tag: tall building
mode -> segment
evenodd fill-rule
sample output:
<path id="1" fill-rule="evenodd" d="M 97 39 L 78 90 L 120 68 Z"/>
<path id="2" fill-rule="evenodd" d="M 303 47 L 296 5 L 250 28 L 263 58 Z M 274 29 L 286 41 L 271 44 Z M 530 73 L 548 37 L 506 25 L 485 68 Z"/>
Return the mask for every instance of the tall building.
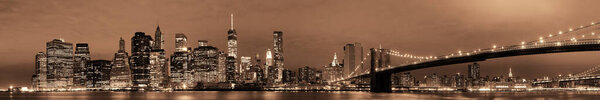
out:
<path id="1" fill-rule="evenodd" d="M 184 89 L 192 86 L 192 80 L 190 67 L 191 55 L 190 56 L 189 52 L 175 52 L 172 56 L 171 54 L 170 71 L 170 80 L 172 84 L 172 88 L 173 87 L 176 89 Z"/>
<path id="2" fill-rule="evenodd" d="M 346 44 L 344 47 L 344 54 L 343 65 L 344 69 L 343 71 L 343 75 L 346 76 L 350 75 L 351 73 L 355 71 L 356 67 L 358 67 L 361 63 L 363 56 L 363 48 L 360 43 L 356 43 L 352 44 Z"/>
<path id="3" fill-rule="evenodd" d="M 157 28 L 155 32 L 155 39 L 153 45 L 153 49 L 163 49 L 164 42 L 164 38 L 159 26 L 157 26 Z"/>
<path id="4" fill-rule="evenodd" d="M 288 83 L 290 84 L 297 83 L 298 77 L 297 73 L 291 70 L 287 69 L 282 69 L 282 81 L 280 82 L 284 83 Z"/>
<path id="5" fill-rule="evenodd" d="M 104 60 L 91 60 L 93 61 L 89 61 L 89 63 L 86 63 L 85 72 L 86 79 L 85 82 L 87 88 L 99 88 L 97 89 L 106 88 L 110 88 L 110 72 L 112 67 L 111 62 L 112 61 Z"/>
<path id="6" fill-rule="evenodd" d="M 110 86 L 111 88 L 120 89 L 127 88 L 132 86 L 131 79 L 132 81 L 131 71 L 129 65 L 129 56 L 127 52 L 125 50 L 125 41 L 121 38 L 120 37 L 119 44 L 119 50 L 114 55 L 114 57 L 112 61 L 112 67 L 110 73 Z"/>
<path id="7" fill-rule="evenodd" d="M 175 36 L 175 48 L 176 50 L 172 56 L 171 54 L 170 71 L 170 81 L 173 88 L 178 89 L 186 89 L 191 87 L 194 85 L 192 81 L 193 81 L 192 72 L 191 68 L 190 68 L 192 56 L 187 48 L 187 37 L 182 33 L 177 33 Z"/>
<path id="8" fill-rule="evenodd" d="M 479 64 L 475 63 L 471 64 L 469 64 L 468 67 L 468 76 L 469 74 L 468 78 L 471 79 L 478 79 L 480 77 L 480 73 L 479 71 L 480 67 Z"/>
<path id="9" fill-rule="evenodd" d="M 47 75 L 48 87 L 54 89 L 65 89 L 71 87 L 73 84 L 73 44 L 71 43 L 64 42 L 64 40 L 60 39 L 55 39 L 51 41 L 46 43 L 46 47 L 47 66 Z"/>
<path id="10" fill-rule="evenodd" d="M 338 62 L 336 53 L 334 53 L 333 61 L 331 63 L 326 66 L 325 65 L 324 80 L 334 80 L 338 78 L 342 78 L 342 74 L 343 70 L 342 64 L 341 66 L 339 62 Z"/>
<path id="11" fill-rule="evenodd" d="M 133 81 L 132 79 L 133 87 L 138 88 L 147 88 L 150 82 L 150 61 L 151 43 L 152 39 L 151 36 L 147 35 L 143 32 L 136 32 L 134 36 L 130 39 L 132 39 L 131 44 L 132 48 L 131 51 L 132 55 L 130 56 L 129 63 L 132 73 Z"/>
<path id="12" fill-rule="evenodd" d="M 73 69 L 74 73 L 73 74 L 74 78 L 73 83 L 75 87 L 85 87 L 86 77 L 84 73 L 85 72 L 84 68 L 85 68 L 87 62 L 91 60 L 90 55 L 89 47 L 87 43 L 77 43 L 76 45 L 74 57 L 74 64 Z"/>
<path id="13" fill-rule="evenodd" d="M 42 52 L 38 52 L 35 57 L 35 72 L 32 78 L 33 80 L 32 88 L 35 90 L 41 91 L 47 88 L 47 77 L 46 79 L 47 73 L 47 59 L 46 54 Z"/>
<path id="14" fill-rule="evenodd" d="M 237 58 L 237 35 L 236 31 L 233 26 L 233 14 L 231 14 L 231 18 L 230 23 L 231 21 L 231 27 L 228 31 L 228 40 L 227 44 L 228 50 L 228 56 L 233 56 L 231 57 Z"/>
<path id="15" fill-rule="evenodd" d="M 251 57 L 243 56 L 241 56 L 240 59 L 240 64 L 236 70 L 238 70 L 238 73 L 244 73 L 249 70 L 252 65 L 251 60 L 252 60 Z"/>
<path id="16" fill-rule="evenodd" d="M 425 83 L 427 83 L 423 85 L 425 86 L 430 87 L 437 87 L 441 86 L 441 82 L 442 82 L 440 77 L 435 73 L 431 74 L 433 75 L 428 75 L 424 77 Z"/>
<path id="17" fill-rule="evenodd" d="M 218 58 L 217 71 L 218 76 L 217 77 L 217 81 L 220 82 L 227 82 L 227 54 L 224 52 L 221 51 L 217 54 L 219 54 Z"/>
<path id="18" fill-rule="evenodd" d="M 401 87 L 410 87 L 415 86 L 415 81 L 416 81 L 415 77 L 410 74 L 410 72 L 403 72 L 405 73 L 400 73 L 401 75 L 400 74 L 400 79 L 398 81 L 400 82 L 398 82 Z"/>
<path id="19" fill-rule="evenodd" d="M 188 52 L 187 48 L 189 48 L 185 45 L 187 45 L 187 37 L 182 33 L 177 33 L 175 37 L 176 37 L 175 40 L 175 51 L 178 52 Z"/>
<path id="20" fill-rule="evenodd" d="M 235 78 L 236 73 L 235 70 L 235 63 L 236 61 L 234 57 L 232 56 L 227 56 L 226 59 L 226 82 L 232 83 L 235 82 L 236 79 Z"/>
<path id="21" fill-rule="evenodd" d="M 512 70 L 512 68 L 509 68 L 509 70 L 508 77 L 511 78 L 513 77 Z"/>
<path id="22" fill-rule="evenodd" d="M 217 83 L 218 73 L 217 69 L 218 65 L 219 53 L 217 48 L 212 46 L 208 46 L 208 41 L 204 40 L 198 40 L 198 47 L 193 49 L 191 63 L 191 68 L 193 75 L 194 82 L 209 83 Z"/>
<path id="23" fill-rule="evenodd" d="M 254 75 L 256 75 L 256 72 L 252 72 L 251 69 L 253 66 L 251 57 L 243 56 L 241 56 L 240 59 L 241 60 L 238 73 L 239 73 L 240 77 L 244 83 L 255 83 L 257 79 L 255 78 L 258 78 Z"/>
<path id="24" fill-rule="evenodd" d="M 282 78 L 282 71 L 284 67 L 283 42 L 283 32 L 281 31 L 274 31 L 273 35 L 274 37 L 274 53 L 273 57 L 274 63 L 273 63 L 275 67 L 277 70 L 277 77 L 276 82 L 281 82 Z"/>
<path id="25" fill-rule="evenodd" d="M 321 72 L 316 69 L 312 68 L 308 66 L 306 66 L 304 67 L 298 68 L 298 81 L 299 83 L 310 84 L 318 84 L 320 80 Z"/>
<path id="26" fill-rule="evenodd" d="M 149 61 L 150 70 L 149 75 L 150 73 L 150 87 L 155 88 L 162 88 L 167 86 L 168 84 L 168 76 L 169 78 L 168 72 L 169 74 L 168 62 L 166 59 L 165 54 L 163 49 L 154 49 L 152 50 L 151 50 L 149 58 L 150 62 Z"/>
<path id="27" fill-rule="evenodd" d="M 260 58 L 260 56 L 257 52 L 256 56 L 255 56 L 251 66 L 249 69 L 249 75 L 246 75 L 251 77 L 250 79 L 255 83 L 259 83 L 261 84 L 265 82 L 264 79 L 265 74 L 264 70 L 262 66 L 262 62 Z"/>

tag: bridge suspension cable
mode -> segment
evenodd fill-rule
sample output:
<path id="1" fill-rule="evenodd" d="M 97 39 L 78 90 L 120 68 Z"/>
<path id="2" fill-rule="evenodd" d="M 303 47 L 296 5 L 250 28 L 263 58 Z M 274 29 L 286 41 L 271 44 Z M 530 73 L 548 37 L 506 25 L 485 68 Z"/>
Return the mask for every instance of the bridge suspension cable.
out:
<path id="1" fill-rule="evenodd" d="M 522 41 L 520 45 L 516 45 L 500 46 L 494 45 L 490 48 L 480 49 L 473 50 L 472 52 L 468 52 L 458 51 L 458 53 L 452 53 L 447 55 L 435 56 L 417 56 L 410 54 L 402 54 L 396 50 L 391 50 L 387 53 L 393 56 L 414 59 L 418 59 L 418 61 L 413 61 L 398 65 L 381 68 L 377 68 L 376 71 L 386 70 L 394 68 L 423 63 L 440 60 L 456 58 L 487 53 L 494 53 L 508 51 L 517 50 L 521 50 L 537 48 L 542 48 L 562 46 L 579 45 L 600 44 L 600 35 L 596 36 L 596 33 L 592 32 L 591 31 L 600 29 L 600 28 L 590 28 L 593 29 L 587 32 L 583 30 L 599 24 L 593 22 L 589 25 L 583 25 L 578 28 L 572 28 L 565 32 L 561 31 L 557 34 L 549 34 L 547 37 L 545 36 L 540 37 L 536 40 L 528 42 Z M 361 64 L 357 66 L 353 72 L 347 77 L 344 77 L 335 81 L 343 80 L 351 78 L 370 73 L 369 70 L 359 73 L 358 69 L 363 67 L 366 57 L 362 59 Z M 600 66 L 596 66 L 590 71 L 585 71 L 581 73 L 575 75 L 585 75 L 594 72 L 600 71 Z M 566 37 L 569 39 L 560 39 L 566 36 L 573 36 L 571 37 Z M 371 57 L 370 53 L 366 54 Z M 586 37 L 592 39 L 585 39 Z M 559 39 L 557 40 L 551 40 L 553 39 Z M 358 72 L 359 74 L 354 74 Z"/>
<path id="2" fill-rule="evenodd" d="M 584 71 L 580 73 L 579 73 L 572 75 L 576 77 L 581 76 L 586 76 L 596 72 L 600 71 L 600 65 L 596 65 L 598 66 L 593 67 L 590 69 Z"/>

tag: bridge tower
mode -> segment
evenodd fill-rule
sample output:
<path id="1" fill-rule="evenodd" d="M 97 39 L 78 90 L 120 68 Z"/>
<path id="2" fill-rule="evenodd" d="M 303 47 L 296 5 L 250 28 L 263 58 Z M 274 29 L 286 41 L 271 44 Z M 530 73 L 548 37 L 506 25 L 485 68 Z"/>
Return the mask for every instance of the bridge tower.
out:
<path id="1" fill-rule="evenodd" d="M 385 55 L 385 52 L 382 52 L 382 49 L 378 49 L 372 48 L 370 50 L 371 59 L 370 63 L 371 61 L 370 75 L 370 91 L 373 92 L 392 92 L 392 83 L 391 79 L 392 73 L 390 72 L 377 72 L 377 70 L 378 66 L 383 65 L 385 65 L 383 59 Z"/>

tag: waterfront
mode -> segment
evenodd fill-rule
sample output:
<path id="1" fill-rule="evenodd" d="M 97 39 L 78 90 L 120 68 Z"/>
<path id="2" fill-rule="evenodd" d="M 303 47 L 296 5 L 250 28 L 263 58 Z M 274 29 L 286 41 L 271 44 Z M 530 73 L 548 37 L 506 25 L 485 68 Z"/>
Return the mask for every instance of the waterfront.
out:
<path id="1" fill-rule="evenodd" d="M 262 100 L 322 100 L 324 99 L 343 100 L 390 99 L 400 99 L 404 100 L 413 99 L 497 99 L 501 100 L 524 99 L 592 99 L 600 97 L 597 91 L 580 92 L 570 91 L 555 91 L 533 92 L 505 92 L 483 93 L 459 92 L 412 93 L 399 92 L 393 93 L 374 93 L 368 92 L 346 91 L 324 92 L 300 92 L 288 91 L 284 92 L 274 91 L 176 91 L 172 92 L 41 92 L 19 93 L 2 92 L 0 95 L 0 100 L 110 100 L 191 100 Z"/>

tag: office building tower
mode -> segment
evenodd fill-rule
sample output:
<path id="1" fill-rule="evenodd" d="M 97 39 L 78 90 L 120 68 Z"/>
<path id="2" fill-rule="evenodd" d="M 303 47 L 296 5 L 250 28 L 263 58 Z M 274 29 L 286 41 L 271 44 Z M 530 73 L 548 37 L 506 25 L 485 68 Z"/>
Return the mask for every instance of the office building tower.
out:
<path id="1" fill-rule="evenodd" d="M 236 75 L 235 68 L 235 61 L 236 63 L 235 57 L 231 56 L 227 56 L 226 59 L 226 82 L 232 83 L 235 82 L 236 78 L 235 80 L 235 73 Z"/>
<path id="2" fill-rule="evenodd" d="M 250 68 L 250 72 L 251 72 L 255 73 L 253 74 L 256 79 L 256 83 L 264 83 L 265 77 L 265 72 L 262 66 L 263 66 L 263 64 L 259 54 L 257 53 L 255 56 L 253 62 L 254 60 L 252 67 Z"/>
<path id="3" fill-rule="evenodd" d="M 98 89 L 106 89 L 110 88 L 110 72 L 112 67 L 111 62 L 112 61 L 104 60 L 91 60 L 93 61 L 89 61 L 89 63 L 86 63 L 85 70 L 84 72 L 86 77 L 85 84 L 87 88 Z"/>
<path id="4" fill-rule="evenodd" d="M 231 21 L 231 27 L 228 31 L 228 40 L 227 44 L 228 50 L 228 56 L 233 56 L 231 57 L 237 58 L 237 35 L 236 31 L 233 26 L 233 14 L 231 14 L 230 23 Z"/>
<path id="5" fill-rule="evenodd" d="M 468 78 L 471 79 L 476 79 L 480 78 L 480 73 L 479 71 L 480 67 L 478 63 L 472 63 L 474 64 L 469 64 L 468 67 L 468 76 L 469 74 Z"/>
<path id="6" fill-rule="evenodd" d="M 343 67 L 342 66 L 338 61 L 337 59 L 337 55 L 338 54 L 334 53 L 333 61 L 329 64 L 326 66 L 325 67 L 324 76 L 324 80 L 329 80 L 327 81 L 334 80 L 340 78 L 342 78 Z"/>
<path id="7" fill-rule="evenodd" d="M 178 52 L 188 52 L 187 48 L 189 48 L 185 45 L 187 45 L 187 37 L 182 33 L 177 33 L 175 37 L 176 37 L 175 40 L 175 51 Z"/>
<path id="8" fill-rule="evenodd" d="M 85 72 L 84 69 L 86 65 L 87 62 L 91 60 L 90 55 L 89 47 L 87 43 L 77 43 L 76 45 L 74 57 L 73 76 L 73 81 L 74 87 L 85 87 L 85 81 L 87 80 L 85 75 L 84 72 Z"/>
<path id="9" fill-rule="evenodd" d="M 282 78 L 282 70 L 284 67 L 283 42 L 283 32 L 281 31 L 274 31 L 273 35 L 274 37 L 274 52 L 273 56 L 274 63 L 273 63 L 275 67 L 277 70 L 277 77 L 276 82 L 281 82 Z"/>
<path id="10" fill-rule="evenodd" d="M 191 54 L 190 56 L 189 52 L 175 52 L 172 56 L 171 54 L 170 71 L 170 80 L 172 84 L 175 89 L 185 89 L 190 87 L 193 86 L 192 81 L 191 72 L 193 72 L 189 69 L 191 58 Z"/>
<path id="11" fill-rule="evenodd" d="M 169 70 L 167 66 L 168 62 L 166 59 L 165 54 L 163 49 L 153 49 L 155 50 L 151 50 L 149 58 L 150 73 L 149 71 L 150 77 L 150 87 L 155 88 L 162 88 L 167 86 L 168 84 L 168 77 Z"/>
<path id="12" fill-rule="evenodd" d="M 52 89 L 65 89 L 71 87 L 73 84 L 73 44 L 71 43 L 64 42 L 64 40 L 60 39 L 55 39 L 51 41 L 46 43 L 46 47 L 47 67 L 47 75 L 48 87 Z"/>
<path id="13" fill-rule="evenodd" d="M 147 35 L 143 32 L 136 32 L 134 36 L 131 39 L 131 44 L 132 48 L 131 51 L 132 55 L 130 56 L 129 63 L 132 73 L 133 81 L 132 79 L 133 87 L 136 88 L 147 88 L 150 82 L 150 53 L 152 49 L 151 47 L 151 43 L 152 39 L 151 36 Z"/>
<path id="14" fill-rule="evenodd" d="M 198 40 L 198 47 L 193 49 L 191 63 L 191 68 L 195 82 L 208 83 L 217 83 L 218 73 L 217 69 L 218 65 L 218 61 L 219 53 L 217 48 L 212 46 L 208 46 L 208 41 L 204 40 Z"/>
<path id="15" fill-rule="evenodd" d="M 344 76 L 348 76 L 353 73 L 352 72 L 356 71 L 356 67 L 360 67 L 363 56 L 363 48 L 360 43 L 356 43 L 352 44 L 346 44 L 344 47 L 344 55 L 343 64 L 344 70 L 343 74 Z M 363 70 L 367 70 L 365 69 L 360 69 Z"/>
<path id="16" fill-rule="evenodd" d="M 47 88 L 47 59 L 46 54 L 42 52 L 38 52 L 35 57 L 35 71 L 33 77 L 32 76 L 33 81 L 32 88 L 35 90 L 42 91 Z"/>
<path id="17" fill-rule="evenodd" d="M 218 58 L 217 71 L 217 81 L 220 82 L 227 82 L 227 76 L 226 78 L 227 74 L 227 55 L 229 55 L 224 52 L 221 51 L 217 54 L 219 54 Z"/>
<path id="18" fill-rule="evenodd" d="M 127 52 L 125 50 L 125 41 L 121 38 L 120 37 L 119 44 L 119 50 L 114 55 L 114 57 L 112 61 L 112 67 L 110 73 L 110 87 L 116 89 L 120 89 L 127 88 L 132 86 L 131 79 L 132 81 L 131 71 L 129 65 L 129 56 Z"/>
<path id="19" fill-rule="evenodd" d="M 240 70 L 238 72 L 240 75 L 240 77 L 244 83 L 252 83 L 256 82 L 256 77 L 254 75 L 257 73 L 251 72 L 252 65 L 253 66 L 251 62 L 252 61 L 251 57 L 243 56 L 241 56 L 240 59 L 241 61 L 238 69 L 236 70 Z"/>
<path id="20" fill-rule="evenodd" d="M 291 70 L 287 69 L 282 69 L 282 83 L 293 84 L 297 83 L 297 79 L 298 79 L 297 73 Z"/>

